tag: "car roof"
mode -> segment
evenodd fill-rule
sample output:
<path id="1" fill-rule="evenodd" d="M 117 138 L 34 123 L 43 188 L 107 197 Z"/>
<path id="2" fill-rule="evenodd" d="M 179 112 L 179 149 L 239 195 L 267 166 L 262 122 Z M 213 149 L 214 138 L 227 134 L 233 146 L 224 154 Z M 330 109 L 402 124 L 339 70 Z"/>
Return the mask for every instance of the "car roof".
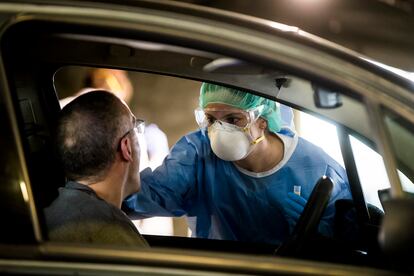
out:
<path id="1" fill-rule="evenodd" d="M 308 33 L 296 27 L 275 22 L 251 16 L 189 3 L 174 1 L 152 0 L 114 1 L 106 0 L 94 1 L 74 0 L 70 1 L 60 0 L 53 1 L 47 0 L 24 0 L 10 1 L 6 0 L 2 5 L 4 10 L 14 11 L 18 14 L 33 14 L 43 15 L 57 10 L 52 6 L 61 7 L 81 7 L 85 8 L 89 7 L 94 9 L 83 12 L 86 14 L 102 16 L 98 8 L 132 12 L 136 9 L 139 12 L 153 12 L 156 14 L 162 12 L 166 14 L 172 13 L 172 18 L 176 13 L 184 16 L 189 20 L 203 19 L 241 27 L 256 31 L 258 33 L 265 33 L 271 36 L 283 38 L 328 54 L 355 65 L 390 81 L 411 92 L 409 97 L 404 96 L 405 100 L 413 100 L 414 89 L 412 81 L 375 63 L 371 62 L 368 58 L 356 52 L 324 39 Z M 396 90 L 390 95 L 400 97 L 400 92 Z M 65 15 L 69 16 L 70 12 Z M 214 28 L 213 24 L 210 28 Z M 176 23 L 171 21 L 172 24 Z"/>

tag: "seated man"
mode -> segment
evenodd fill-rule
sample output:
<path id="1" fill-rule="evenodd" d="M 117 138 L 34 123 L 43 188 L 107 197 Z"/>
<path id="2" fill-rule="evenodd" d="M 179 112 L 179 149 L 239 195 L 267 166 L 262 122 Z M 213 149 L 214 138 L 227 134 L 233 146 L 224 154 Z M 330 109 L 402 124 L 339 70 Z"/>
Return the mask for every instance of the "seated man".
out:
<path id="1" fill-rule="evenodd" d="M 51 205 L 45 209 L 45 216 L 50 240 L 56 241 L 135 246 L 147 246 L 146 242 L 130 220 L 120 209 L 122 201 L 129 195 L 140 190 L 139 162 L 140 150 L 137 135 L 143 132 L 144 122 L 135 118 L 128 106 L 111 93 L 104 91 L 93 91 L 80 96 L 65 106 L 61 112 L 57 127 L 56 138 L 57 151 L 68 181 L 64 187 L 59 189 L 59 195 Z"/>

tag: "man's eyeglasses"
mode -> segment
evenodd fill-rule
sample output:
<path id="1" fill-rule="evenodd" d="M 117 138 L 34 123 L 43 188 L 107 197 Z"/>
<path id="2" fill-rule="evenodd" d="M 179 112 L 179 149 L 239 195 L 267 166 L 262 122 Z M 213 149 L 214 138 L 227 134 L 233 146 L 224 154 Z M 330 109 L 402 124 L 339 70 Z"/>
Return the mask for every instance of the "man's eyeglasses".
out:
<path id="1" fill-rule="evenodd" d="M 134 125 L 133 129 L 137 129 L 136 130 L 138 134 L 143 134 L 145 130 L 145 121 L 141 119 L 138 119 L 134 117 Z"/>
<path id="2" fill-rule="evenodd" d="M 137 119 L 136 117 L 133 117 L 133 125 L 132 129 L 128 130 L 120 139 L 120 141 L 128 135 L 131 131 L 136 130 L 138 134 L 143 134 L 145 130 L 145 121 L 141 119 Z"/>

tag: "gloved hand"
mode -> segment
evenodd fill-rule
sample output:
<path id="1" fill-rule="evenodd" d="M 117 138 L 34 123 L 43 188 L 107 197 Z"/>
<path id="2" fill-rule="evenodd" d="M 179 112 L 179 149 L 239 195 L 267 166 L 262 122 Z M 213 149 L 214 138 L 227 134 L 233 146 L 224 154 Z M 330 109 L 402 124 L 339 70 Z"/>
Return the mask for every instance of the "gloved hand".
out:
<path id="1" fill-rule="evenodd" d="M 306 199 L 296 194 L 290 192 L 287 196 L 286 202 L 285 211 L 288 217 L 294 220 L 296 224 L 306 205 L 307 201 Z"/>

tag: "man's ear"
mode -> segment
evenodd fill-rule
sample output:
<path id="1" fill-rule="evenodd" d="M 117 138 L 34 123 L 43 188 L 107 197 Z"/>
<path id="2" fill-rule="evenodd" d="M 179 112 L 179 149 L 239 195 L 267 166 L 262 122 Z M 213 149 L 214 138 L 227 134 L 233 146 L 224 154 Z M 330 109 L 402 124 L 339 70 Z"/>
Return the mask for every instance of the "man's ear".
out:
<path id="1" fill-rule="evenodd" d="M 133 161 L 132 152 L 132 147 L 131 140 L 127 137 L 123 138 L 120 143 L 120 148 L 121 158 L 126 161 Z"/>

